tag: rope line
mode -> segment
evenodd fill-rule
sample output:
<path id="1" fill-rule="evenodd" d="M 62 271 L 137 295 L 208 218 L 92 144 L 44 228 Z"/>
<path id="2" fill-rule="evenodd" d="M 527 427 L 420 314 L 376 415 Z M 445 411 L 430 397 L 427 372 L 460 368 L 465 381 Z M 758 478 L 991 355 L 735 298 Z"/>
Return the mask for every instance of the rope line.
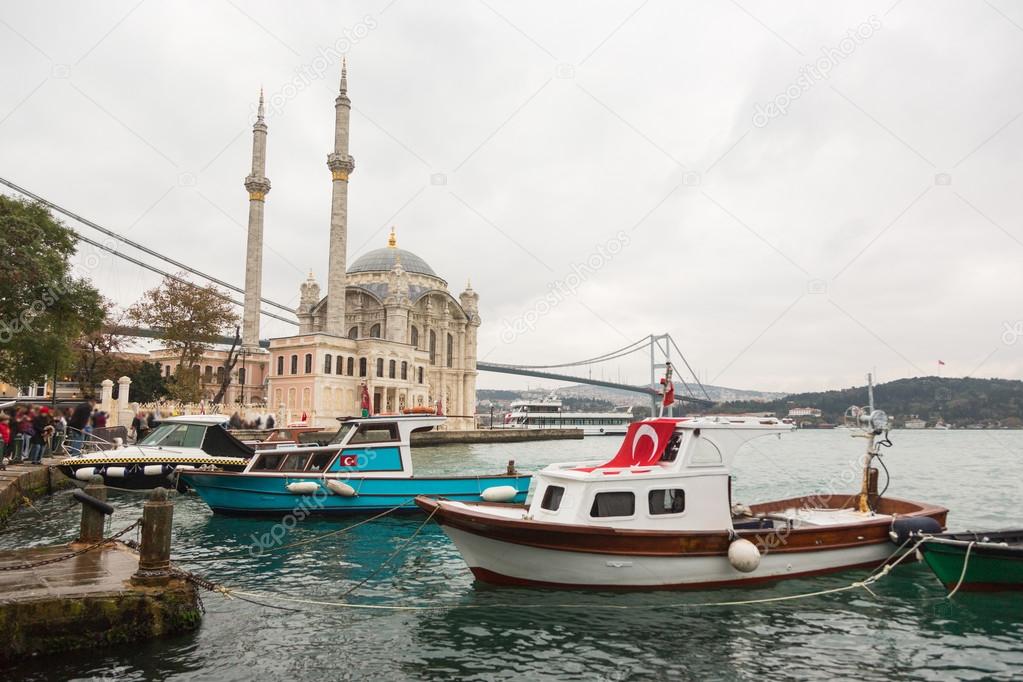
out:
<path id="1" fill-rule="evenodd" d="M 966 574 L 972 549 L 976 543 L 976 540 L 970 542 L 965 553 L 962 571 L 958 581 L 955 586 L 947 596 L 949 600 L 957 593 L 964 581 Z"/>

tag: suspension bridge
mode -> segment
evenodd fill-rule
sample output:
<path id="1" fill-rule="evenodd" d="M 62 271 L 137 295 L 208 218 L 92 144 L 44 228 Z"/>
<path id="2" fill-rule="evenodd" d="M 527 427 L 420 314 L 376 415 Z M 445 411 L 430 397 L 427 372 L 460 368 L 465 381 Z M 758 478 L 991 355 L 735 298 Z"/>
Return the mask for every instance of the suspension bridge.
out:
<path id="1" fill-rule="evenodd" d="M 482 371 L 594 386 L 644 395 L 650 399 L 654 414 L 661 395 L 660 377 L 670 362 L 675 370 L 686 369 L 691 381 L 683 380 L 679 371 L 675 376 L 675 402 L 707 407 L 714 403 L 670 334 L 650 334 L 613 351 L 585 359 L 557 364 L 536 365 L 516 363 L 477 362 L 477 370 Z M 163 277 L 193 286 L 200 286 L 150 262 L 123 252 L 121 247 L 128 246 L 168 265 L 234 293 L 244 295 L 242 288 L 169 257 L 156 250 L 121 235 L 24 188 L 0 176 L 0 184 L 62 215 L 80 225 L 99 232 L 104 239 L 94 239 L 74 229 L 78 240 Z M 649 384 L 632 384 L 592 377 L 591 372 L 584 376 L 570 374 L 572 370 L 589 369 L 613 361 L 627 359 L 634 361 L 639 356 L 649 359 Z M 262 315 L 297 326 L 294 308 L 264 297 L 260 299 Z M 164 330 L 119 326 L 109 330 L 121 335 L 157 339 L 162 338 Z M 230 293 L 217 292 L 221 298 L 239 306 L 244 304 Z M 231 337 L 222 337 L 216 341 L 229 346 L 236 340 Z M 270 342 L 263 340 L 259 344 L 266 348 Z"/>

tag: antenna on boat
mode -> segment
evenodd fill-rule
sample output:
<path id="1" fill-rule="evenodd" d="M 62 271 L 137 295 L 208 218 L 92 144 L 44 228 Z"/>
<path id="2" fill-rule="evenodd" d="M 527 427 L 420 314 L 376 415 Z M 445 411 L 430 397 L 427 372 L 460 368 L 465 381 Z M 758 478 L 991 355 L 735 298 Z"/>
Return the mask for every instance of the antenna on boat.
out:
<path id="1" fill-rule="evenodd" d="M 864 436 L 869 440 L 864 458 L 862 483 L 858 506 L 860 512 L 871 512 L 870 501 L 871 496 L 880 497 L 877 491 L 877 469 L 871 466 L 874 459 L 880 457 L 880 446 L 888 447 L 892 444 L 887 435 L 888 429 L 888 417 L 884 411 L 875 409 L 872 372 L 867 374 L 868 387 L 868 409 L 852 407 L 847 410 L 847 414 L 854 414 L 859 425 L 867 432 Z M 883 434 L 883 439 L 876 439 Z"/>

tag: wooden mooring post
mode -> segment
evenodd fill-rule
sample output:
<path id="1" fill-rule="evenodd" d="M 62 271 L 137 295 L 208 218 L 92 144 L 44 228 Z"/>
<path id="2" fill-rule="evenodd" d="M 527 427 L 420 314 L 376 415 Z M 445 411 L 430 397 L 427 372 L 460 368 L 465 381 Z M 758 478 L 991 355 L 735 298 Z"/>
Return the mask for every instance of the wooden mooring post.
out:
<path id="1" fill-rule="evenodd" d="M 102 540 L 104 535 L 106 516 L 103 511 L 92 505 L 82 502 L 82 510 L 78 543 L 94 544 Z M 101 476 L 96 475 L 91 477 L 84 489 L 84 493 L 95 499 L 103 502 L 107 502 L 107 489 Z"/>
<path id="2" fill-rule="evenodd" d="M 170 554 L 171 550 L 171 535 L 173 516 L 173 504 L 168 498 L 168 491 L 160 486 L 152 491 L 143 509 L 139 565 L 138 569 L 132 577 L 132 584 L 152 586 L 165 584 L 171 576 Z"/>

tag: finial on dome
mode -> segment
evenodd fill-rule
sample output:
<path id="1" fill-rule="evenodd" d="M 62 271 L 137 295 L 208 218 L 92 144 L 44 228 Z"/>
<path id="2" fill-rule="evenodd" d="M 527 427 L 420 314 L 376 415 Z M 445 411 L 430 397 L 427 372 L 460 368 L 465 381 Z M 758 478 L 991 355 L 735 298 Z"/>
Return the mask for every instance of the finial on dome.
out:
<path id="1" fill-rule="evenodd" d="M 342 66 L 340 84 L 340 94 L 346 94 L 347 90 L 347 65 L 346 58 L 347 57 L 343 56 L 342 61 Z"/>
<path id="2" fill-rule="evenodd" d="M 397 248 L 397 241 L 396 236 L 395 227 L 392 226 L 390 234 L 388 240 L 388 248 Z"/>
<path id="3" fill-rule="evenodd" d="M 261 85 L 258 105 L 257 116 L 257 122 L 263 122 L 264 118 L 265 109 L 264 104 L 264 93 Z"/>

